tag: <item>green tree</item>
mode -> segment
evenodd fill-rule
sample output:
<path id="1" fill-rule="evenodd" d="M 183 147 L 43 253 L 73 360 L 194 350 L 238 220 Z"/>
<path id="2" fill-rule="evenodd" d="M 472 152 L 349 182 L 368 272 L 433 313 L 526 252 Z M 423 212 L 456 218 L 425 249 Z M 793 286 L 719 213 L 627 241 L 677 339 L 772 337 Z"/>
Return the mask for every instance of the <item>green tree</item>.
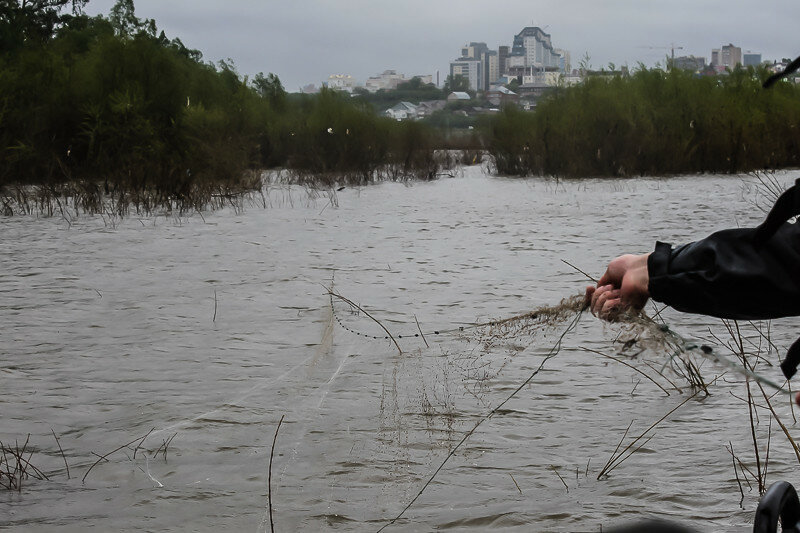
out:
<path id="1" fill-rule="evenodd" d="M 417 76 L 410 78 L 409 81 L 398 84 L 397 89 L 400 90 L 421 90 L 424 86 L 421 79 Z"/>
<path id="2" fill-rule="evenodd" d="M 140 32 L 144 32 L 152 36 L 156 35 L 156 25 L 154 19 L 140 19 L 135 16 L 135 8 L 133 0 L 118 0 L 109 12 L 109 19 L 113 26 L 118 36 L 133 36 Z"/>
<path id="3" fill-rule="evenodd" d="M 51 39 L 62 25 L 76 15 L 80 15 L 88 0 L 0 0 L 0 50 L 7 51 L 15 50 L 27 42 L 43 43 Z M 71 14 L 62 14 L 62 10 L 71 5 Z"/>
<path id="4" fill-rule="evenodd" d="M 445 81 L 444 88 L 445 93 L 448 94 L 452 92 L 465 92 L 469 90 L 469 80 L 462 75 L 448 75 Z"/>
<path id="5" fill-rule="evenodd" d="M 278 76 L 270 72 L 266 77 L 260 71 L 255 77 L 253 81 L 253 86 L 261 97 L 267 100 L 274 109 L 279 110 L 284 110 L 286 103 L 286 92 Z"/>
<path id="6" fill-rule="evenodd" d="M 520 82 L 518 78 L 513 78 L 505 87 L 514 92 L 518 92 L 520 86 Z"/>

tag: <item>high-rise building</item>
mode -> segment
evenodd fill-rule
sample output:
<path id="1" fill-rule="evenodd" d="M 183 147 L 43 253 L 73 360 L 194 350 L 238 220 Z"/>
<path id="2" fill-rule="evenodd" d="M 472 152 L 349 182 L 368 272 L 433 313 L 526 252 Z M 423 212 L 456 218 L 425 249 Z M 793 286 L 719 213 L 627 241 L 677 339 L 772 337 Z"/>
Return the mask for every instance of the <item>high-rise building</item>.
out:
<path id="1" fill-rule="evenodd" d="M 554 51 L 559 57 L 558 61 L 560 70 L 566 73 L 571 71 L 571 56 L 569 51 L 561 49 L 554 49 Z"/>
<path id="2" fill-rule="evenodd" d="M 742 49 L 731 44 L 720 47 L 722 49 L 712 49 L 712 60 L 711 65 L 718 69 L 730 68 L 732 69 L 742 64 Z"/>
<path id="3" fill-rule="evenodd" d="M 488 90 L 491 84 L 495 83 L 500 78 L 499 59 L 499 55 L 497 51 L 490 50 L 484 55 L 485 71 L 484 90 Z"/>
<path id="4" fill-rule="evenodd" d="M 467 45 L 463 45 L 461 52 L 461 58 L 476 59 L 481 59 L 483 54 L 489 51 L 489 49 L 486 43 L 480 42 L 472 42 Z"/>
<path id="5" fill-rule="evenodd" d="M 732 68 L 738 65 L 742 65 L 742 52 L 740 47 L 737 47 L 731 44 L 723 46 L 721 50 L 721 63 L 725 66 Z"/>
<path id="6" fill-rule="evenodd" d="M 551 36 L 538 27 L 526 27 L 514 37 L 511 56 L 523 57 L 524 66 L 529 68 L 531 67 L 539 69 L 554 68 L 559 68 L 560 64 L 560 56 L 554 49 L 551 42 Z"/>
<path id="7" fill-rule="evenodd" d="M 508 64 L 507 66 L 508 57 L 510 53 L 510 46 L 498 46 L 498 58 L 499 72 L 500 76 L 507 74 Z"/>
<path id="8" fill-rule="evenodd" d="M 464 58 L 450 62 L 450 76 L 454 78 L 457 76 L 462 76 L 468 80 L 470 90 L 483 90 L 483 83 L 484 79 L 483 70 L 483 63 L 481 59 Z"/>
<path id="9" fill-rule="evenodd" d="M 750 51 L 743 53 L 743 66 L 759 66 L 762 62 L 762 57 L 760 53 L 754 53 Z"/>
<path id="10" fill-rule="evenodd" d="M 450 76 L 461 75 L 468 79 L 472 90 L 486 90 L 503 76 L 511 75 L 516 76 L 533 75 L 534 72 L 556 71 L 567 72 L 571 68 L 569 51 L 553 49 L 550 36 L 538 27 L 526 27 L 514 37 L 513 46 L 499 46 L 497 51 L 490 50 L 484 42 L 471 42 L 461 47 L 461 57 L 450 63 Z"/>
<path id="11" fill-rule="evenodd" d="M 480 42 L 471 42 L 461 47 L 461 57 L 450 63 L 450 75 L 453 76 L 459 75 L 463 76 L 469 80 L 469 87 L 473 90 L 486 90 L 490 82 L 490 78 L 499 68 L 497 56 L 497 52 L 490 51 L 486 43 Z"/>

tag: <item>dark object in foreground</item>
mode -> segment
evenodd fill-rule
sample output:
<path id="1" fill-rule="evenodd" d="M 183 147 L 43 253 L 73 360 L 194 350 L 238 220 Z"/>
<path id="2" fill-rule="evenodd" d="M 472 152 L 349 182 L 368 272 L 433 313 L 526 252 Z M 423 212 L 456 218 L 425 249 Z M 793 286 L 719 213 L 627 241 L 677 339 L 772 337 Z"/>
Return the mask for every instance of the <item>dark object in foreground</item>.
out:
<path id="1" fill-rule="evenodd" d="M 780 481 L 773 484 L 767 491 L 761 500 L 756 511 L 754 520 L 753 533 L 777 533 L 779 521 L 782 533 L 800 533 L 800 500 L 794 487 L 786 481 Z M 609 530 L 609 533 L 691 533 L 695 531 L 678 524 L 656 520 L 649 520 Z"/>
<path id="2" fill-rule="evenodd" d="M 648 520 L 639 523 L 627 525 L 622 527 L 609 529 L 609 533 L 695 533 L 697 532 L 682 525 L 659 520 Z"/>
<path id="3" fill-rule="evenodd" d="M 788 65 L 784 71 L 775 74 L 769 77 L 763 84 L 763 88 L 766 89 L 770 87 L 775 83 L 781 79 L 791 74 L 796 71 L 800 68 L 800 57 L 798 57 Z"/>
<path id="4" fill-rule="evenodd" d="M 780 481 L 771 486 L 761 500 L 756 511 L 753 532 L 758 533 L 774 533 L 778 531 L 778 522 L 780 518 L 782 533 L 800 533 L 800 500 L 794 487 L 786 481 Z"/>
<path id="5" fill-rule="evenodd" d="M 761 249 L 765 244 L 779 229 L 783 224 L 792 218 L 800 215 L 800 179 L 780 196 L 762 224 L 757 227 L 753 237 L 756 249 Z M 790 348 L 785 359 L 780 366 L 787 380 L 792 378 L 800 364 L 800 339 L 797 339 Z M 792 63 L 795 69 L 800 68 L 800 57 Z"/>

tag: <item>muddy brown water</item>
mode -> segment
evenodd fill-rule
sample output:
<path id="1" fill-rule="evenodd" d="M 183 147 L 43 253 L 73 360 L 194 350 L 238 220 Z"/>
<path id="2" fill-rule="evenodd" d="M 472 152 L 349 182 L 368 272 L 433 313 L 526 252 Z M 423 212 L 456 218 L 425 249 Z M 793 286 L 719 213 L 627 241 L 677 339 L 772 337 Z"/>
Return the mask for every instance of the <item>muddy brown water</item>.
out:
<path id="1" fill-rule="evenodd" d="M 480 338 L 470 331 L 442 333 L 475 322 L 514 315 L 580 292 L 588 281 L 562 259 L 596 276 L 617 253 L 650 251 L 656 239 L 680 244 L 726 227 L 754 225 L 764 216 L 754 205 L 764 201 L 750 176 L 566 181 L 488 177 L 480 167 L 467 167 L 458 178 L 406 185 L 389 183 L 331 193 L 276 186 L 244 207 L 184 217 L 76 218 L 0 217 L 0 440 L 7 446 L 30 438 L 31 459 L 51 480 L 26 479 L 21 492 L 0 491 L 0 528 L 12 530 L 105 531 L 268 531 L 268 466 L 275 428 L 283 415 L 271 468 L 275 531 L 376 531 L 398 515 L 475 423 L 527 379 L 551 349 L 567 322 L 526 335 Z M 641 362 L 668 363 L 668 353 L 620 354 L 672 391 L 669 395 L 630 368 L 584 349 L 619 354 L 626 332 L 585 315 L 537 376 L 465 441 L 409 510 L 385 531 L 475 530 L 596 531 L 645 517 L 659 517 L 708 531 L 749 531 L 758 497 L 755 483 L 733 467 L 729 446 L 749 469 L 756 470 L 743 376 L 705 359 L 696 361 L 712 392 L 689 401 L 655 429 L 652 439 L 605 477 L 596 478 L 630 425 L 624 445 L 688 396 L 691 390 L 667 367 L 664 374 L 685 390 L 680 394 Z M 778 425 L 760 408 L 755 419 L 762 464 L 771 432 L 767 483 L 783 479 L 800 482 L 800 467 Z M 665 311 L 662 317 L 685 337 L 711 342 L 730 338 L 719 320 Z M 332 282 L 336 292 L 358 303 L 399 339 L 401 355 L 375 322 L 325 294 Z M 769 325 L 771 343 L 785 351 L 796 333 L 796 321 L 784 320 Z M 800 435 L 786 396 L 772 398 L 776 411 L 795 438 Z M 741 325 L 751 348 L 774 362 L 779 358 L 747 323 Z M 113 453 L 82 478 L 98 457 L 152 431 L 143 443 Z M 51 429 L 57 434 L 71 470 L 69 479 Z M 777 380 L 779 370 L 761 364 L 758 371 Z M 800 172 L 777 174 L 780 182 L 790 184 Z"/>

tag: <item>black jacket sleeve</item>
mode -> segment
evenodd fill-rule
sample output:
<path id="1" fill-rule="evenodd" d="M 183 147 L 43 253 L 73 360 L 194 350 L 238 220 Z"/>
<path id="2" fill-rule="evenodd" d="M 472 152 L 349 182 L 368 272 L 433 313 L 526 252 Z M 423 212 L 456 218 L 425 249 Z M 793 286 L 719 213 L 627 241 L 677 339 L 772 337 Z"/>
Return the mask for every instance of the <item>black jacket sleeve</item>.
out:
<path id="1" fill-rule="evenodd" d="M 658 242 L 653 253 L 648 257 L 649 291 L 652 298 L 669 305 L 680 311 L 731 319 L 766 319 L 800 315 L 800 223 L 786 223 L 780 225 L 765 242 L 758 242 L 756 235 L 760 228 L 733 229 L 717 232 L 702 240 L 674 248 L 668 244 Z"/>

